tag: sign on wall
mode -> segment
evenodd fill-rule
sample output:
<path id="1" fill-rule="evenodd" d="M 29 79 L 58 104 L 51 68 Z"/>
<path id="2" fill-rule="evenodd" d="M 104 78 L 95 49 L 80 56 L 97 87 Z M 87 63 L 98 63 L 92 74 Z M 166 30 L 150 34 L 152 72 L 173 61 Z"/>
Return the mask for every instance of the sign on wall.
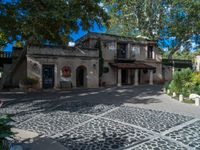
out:
<path id="1" fill-rule="evenodd" d="M 65 78 L 67 78 L 71 77 L 71 68 L 67 66 L 64 66 L 61 71 L 62 72 L 61 76 Z"/>

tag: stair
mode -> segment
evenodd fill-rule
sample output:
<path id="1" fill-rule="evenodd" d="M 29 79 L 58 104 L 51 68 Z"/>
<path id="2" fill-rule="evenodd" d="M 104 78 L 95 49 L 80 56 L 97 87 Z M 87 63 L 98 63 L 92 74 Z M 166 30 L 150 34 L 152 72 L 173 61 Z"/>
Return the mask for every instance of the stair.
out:
<path id="1" fill-rule="evenodd" d="M 2 78 L 0 82 L 0 89 L 3 89 L 6 83 L 7 82 L 11 82 L 8 80 L 10 80 L 14 71 L 18 66 L 19 65 L 21 60 L 23 60 L 26 55 L 27 50 L 28 49 L 24 48 L 21 53 L 21 54 L 17 59 L 17 60 L 13 62 L 10 68 L 7 72 L 4 72 Z"/>

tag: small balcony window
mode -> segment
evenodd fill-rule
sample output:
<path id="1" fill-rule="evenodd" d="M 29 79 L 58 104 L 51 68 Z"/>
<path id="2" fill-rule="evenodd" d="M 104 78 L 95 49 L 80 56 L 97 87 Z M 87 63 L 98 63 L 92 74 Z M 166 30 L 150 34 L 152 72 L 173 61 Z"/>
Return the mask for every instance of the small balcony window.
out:
<path id="1" fill-rule="evenodd" d="M 135 57 L 140 55 L 140 47 L 137 47 L 133 46 L 132 49 L 131 53 L 131 57 Z"/>
<path id="2" fill-rule="evenodd" d="M 122 43 L 118 43 L 117 46 L 117 58 L 126 58 L 127 52 L 127 44 Z"/>
<path id="3" fill-rule="evenodd" d="M 152 60 L 153 56 L 153 46 L 148 46 L 147 54 L 147 58 L 151 58 Z"/>

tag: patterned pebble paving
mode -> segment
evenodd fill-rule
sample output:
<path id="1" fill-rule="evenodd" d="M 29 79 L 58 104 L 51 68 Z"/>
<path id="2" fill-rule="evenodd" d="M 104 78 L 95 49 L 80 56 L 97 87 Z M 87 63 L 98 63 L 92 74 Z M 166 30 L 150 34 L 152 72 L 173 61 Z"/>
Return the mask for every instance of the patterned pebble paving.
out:
<path id="1" fill-rule="evenodd" d="M 198 121 L 194 123 L 184 127 L 182 129 L 174 131 L 170 133 L 166 134 L 166 136 L 169 136 L 171 138 L 181 142 L 187 145 L 196 149 L 200 150 L 200 121 Z"/>
<path id="2" fill-rule="evenodd" d="M 60 106 L 56 108 L 56 110 L 67 111 L 71 113 L 89 114 L 94 115 L 98 115 L 103 113 L 109 110 L 114 108 L 116 106 L 112 105 L 108 105 L 92 103 L 80 101 L 73 101 L 75 102 L 71 101 L 72 102 L 67 101 L 67 102 Z"/>
<path id="3" fill-rule="evenodd" d="M 140 145 L 133 148 L 132 150 L 187 150 L 186 148 L 179 145 L 175 143 L 165 139 L 159 138 L 155 138 L 157 139 L 154 139 L 150 141 L 148 141 Z"/>
<path id="4" fill-rule="evenodd" d="M 174 114 L 166 112 L 159 111 L 133 107 L 120 107 L 120 108 L 105 115 L 104 116 L 104 117 L 120 121 L 128 123 L 142 127 L 152 131 L 159 132 L 159 133 L 169 129 L 180 124 L 188 121 L 192 119 L 191 117 L 181 116 L 183 115 Z"/>
<path id="5" fill-rule="evenodd" d="M 91 117 L 83 115 L 71 114 L 61 111 L 57 111 L 53 112 L 41 115 L 27 121 L 17 126 L 19 128 L 35 132 L 40 133 L 47 136 L 53 135 L 68 129 L 72 127 L 90 119 L 91 119 Z"/>
<path id="6" fill-rule="evenodd" d="M 61 136 L 56 138 L 58 142 L 62 143 L 67 149 L 72 150 L 86 150 L 90 149 L 99 150 L 108 150 L 115 149 L 124 148 L 133 144 L 135 144 L 149 140 L 149 139 L 151 135 L 145 131 L 140 130 L 130 126 L 125 125 L 111 121 L 103 119 L 96 119 L 81 126 L 71 130 Z"/>
<path id="7" fill-rule="evenodd" d="M 15 123 L 19 123 L 31 118 L 36 115 L 40 113 L 41 112 L 45 112 L 49 109 L 52 108 L 58 104 L 58 101 L 37 100 L 36 101 L 30 102 L 22 102 L 9 105 L 4 108 L 0 108 L 0 114 L 12 114 L 14 115 L 13 119 L 17 122 Z"/>

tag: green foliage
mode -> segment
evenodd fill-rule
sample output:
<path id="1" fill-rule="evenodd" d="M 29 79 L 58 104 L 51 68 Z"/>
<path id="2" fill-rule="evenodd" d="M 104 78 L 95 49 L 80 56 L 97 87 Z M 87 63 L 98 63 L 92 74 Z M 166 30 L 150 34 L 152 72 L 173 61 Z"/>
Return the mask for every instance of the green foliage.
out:
<path id="1" fill-rule="evenodd" d="M 4 49 L 3 48 L 7 43 L 7 37 L 5 36 L 6 35 L 1 32 L 0 33 L 0 50 Z"/>
<path id="2" fill-rule="evenodd" d="M 37 84 L 38 82 L 38 80 L 34 78 L 28 77 L 24 79 L 20 82 L 24 85 L 29 86 L 33 86 Z"/>
<path id="3" fill-rule="evenodd" d="M 42 44 L 47 41 L 53 44 L 60 44 L 67 45 L 70 38 L 70 34 L 79 30 L 80 26 L 85 30 L 89 30 L 95 21 L 101 28 L 103 22 L 108 25 L 107 20 L 108 16 L 104 9 L 99 4 L 101 0 L 71 0 L 67 1 L 61 0 L 39 0 L 41 1 L 31 0 L 28 1 L 26 0 L 8 1 L 2 0 L 4 1 L 0 1 L 0 32 L 4 33 L 8 37 L 10 41 L 24 41 L 25 45 L 35 44 Z"/>
<path id="4" fill-rule="evenodd" d="M 194 72 L 192 75 L 191 82 L 192 88 L 192 92 L 200 95 L 200 72 Z"/>
<path id="5" fill-rule="evenodd" d="M 6 137 L 9 137 L 15 134 L 11 131 L 11 127 L 13 127 L 9 124 L 13 121 L 11 118 L 13 116 L 9 115 L 2 115 L 4 116 L 0 116 L 0 150 L 7 150 L 8 148 L 8 146 L 4 144 L 3 140 L 4 141 Z"/>
<path id="6" fill-rule="evenodd" d="M 176 71 L 173 77 L 173 80 L 170 82 L 169 87 L 169 88 L 172 92 L 181 93 L 185 96 L 189 96 L 190 93 L 193 93 L 200 94 L 200 72 L 192 72 L 191 69 L 183 69 L 180 71 Z"/>
<path id="7" fill-rule="evenodd" d="M 151 39 L 157 39 L 161 40 L 163 39 L 168 39 L 175 36 L 176 42 L 170 45 L 168 57 L 172 58 L 172 56 L 176 51 L 180 50 L 181 46 L 185 49 L 190 49 L 192 46 L 191 37 L 198 45 L 200 42 L 199 38 L 200 30 L 200 15 L 196 15 L 200 13 L 200 1 L 198 0 L 165 0 L 125 0 L 121 1 L 117 0 L 104 0 L 105 7 L 108 7 L 108 12 L 111 17 L 110 21 L 111 23 L 111 28 L 107 31 L 109 32 L 117 34 L 134 36 L 141 35 L 149 37 Z M 179 57 L 178 55 L 174 57 Z"/>
<path id="8" fill-rule="evenodd" d="M 138 35 L 146 36 L 152 39 L 158 38 L 159 33 L 161 30 L 163 25 L 162 20 L 164 17 L 162 12 L 164 7 L 162 7 L 162 0 L 143 0 L 145 1 L 137 0 L 125 0 L 121 1 L 117 0 L 104 0 L 105 7 L 107 7 L 109 11 L 109 15 L 111 16 L 110 23 L 111 21 L 111 28 L 107 31 L 111 33 L 114 32 L 118 34 L 125 35 L 139 36 Z"/>
<path id="9" fill-rule="evenodd" d="M 164 88 L 169 89 L 170 82 L 167 82 L 164 84 Z"/>

